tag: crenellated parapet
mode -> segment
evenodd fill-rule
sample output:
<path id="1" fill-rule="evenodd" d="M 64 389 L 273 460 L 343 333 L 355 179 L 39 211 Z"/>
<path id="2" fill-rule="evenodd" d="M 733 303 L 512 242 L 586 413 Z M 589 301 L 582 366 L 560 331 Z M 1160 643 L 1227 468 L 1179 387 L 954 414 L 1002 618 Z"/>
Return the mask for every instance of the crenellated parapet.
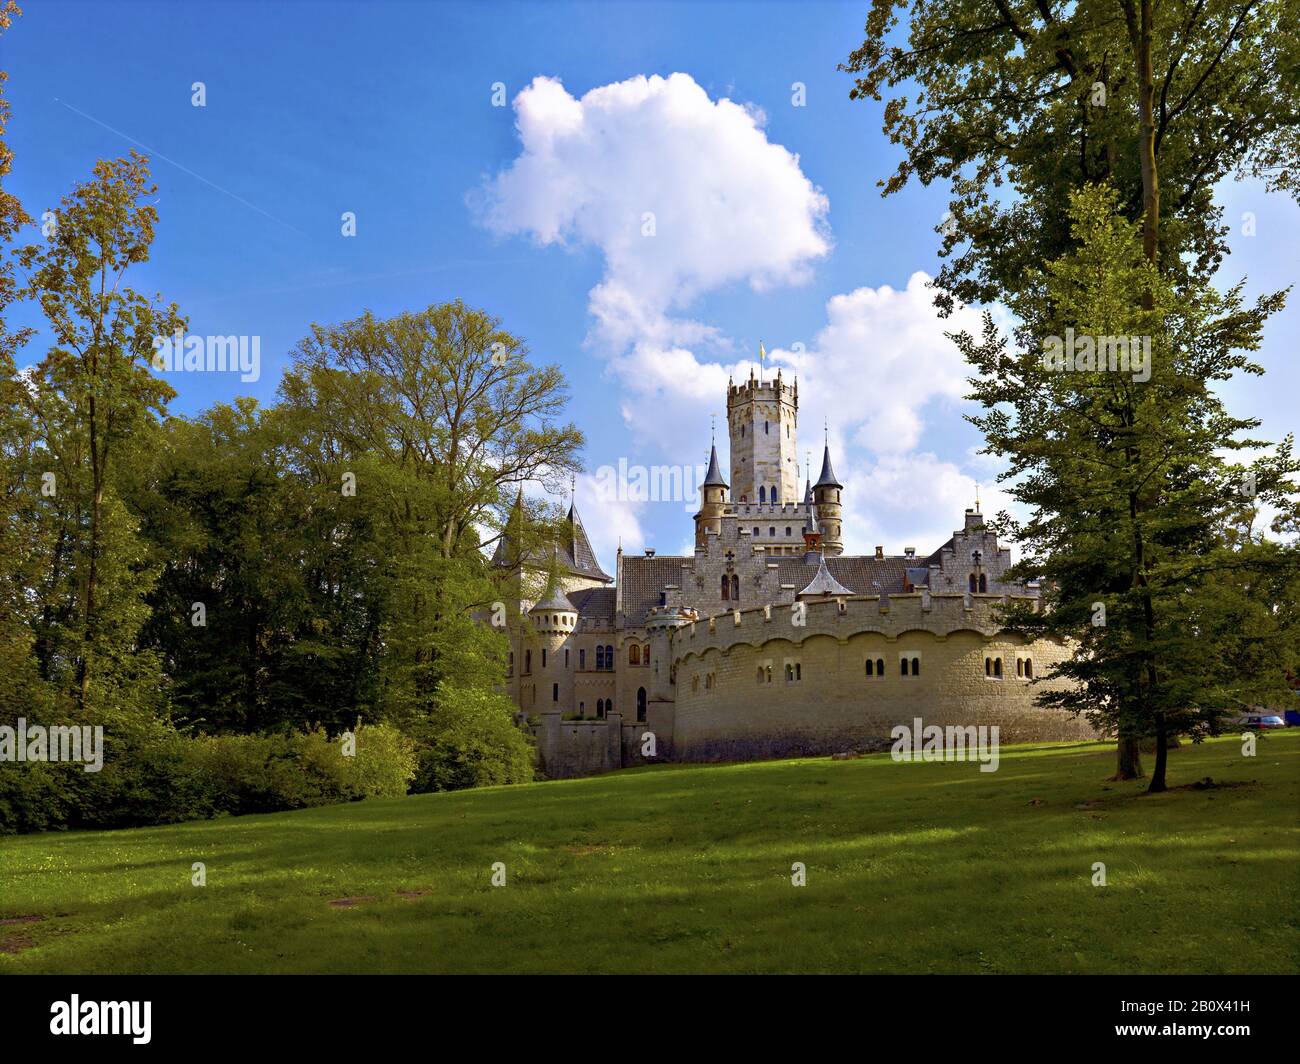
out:
<path id="1" fill-rule="evenodd" d="M 830 636 L 843 643 L 859 633 L 875 632 L 891 640 L 907 632 L 924 631 L 941 640 L 958 631 L 974 632 L 989 639 L 1003 631 L 998 611 L 1011 602 L 1026 603 L 1037 609 L 1038 598 L 1030 595 L 937 595 L 924 591 L 905 594 L 846 597 L 824 601 L 759 606 L 715 615 L 681 625 L 671 635 L 673 662 L 678 663 L 711 650 L 725 651 L 739 645 L 758 647 L 773 640 L 785 640 L 797 645 L 814 636 Z"/>

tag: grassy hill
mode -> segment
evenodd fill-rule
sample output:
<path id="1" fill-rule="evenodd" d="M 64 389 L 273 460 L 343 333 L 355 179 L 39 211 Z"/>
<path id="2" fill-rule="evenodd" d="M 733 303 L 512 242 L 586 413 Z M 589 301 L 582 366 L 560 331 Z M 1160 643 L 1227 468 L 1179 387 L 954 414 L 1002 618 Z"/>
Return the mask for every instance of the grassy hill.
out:
<path id="1" fill-rule="evenodd" d="M 1300 967 L 1296 898 L 1299 885 L 1300 733 L 1264 737 L 1256 758 L 1243 758 L 1238 738 L 1173 751 L 1170 780 L 1177 786 L 1211 775 L 1218 786 L 1143 796 L 1140 784 L 1112 784 L 1113 748 L 1088 744 L 1004 748 L 998 773 L 980 773 L 975 764 L 898 764 L 883 756 L 841 762 L 813 759 L 724 766 L 663 766 L 590 779 L 427 796 L 149 829 L 0 838 L 0 972 L 681 972 L 685 971 L 1096 972 L 1286 972 Z M 194 861 L 206 863 L 207 886 L 190 885 Z M 493 862 L 505 862 L 507 885 L 490 886 Z M 1091 885 L 1093 862 L 1105 862 L 1108 886 Z M 806 864 L 807 886 L 791 885 L 792 863 Z"/>

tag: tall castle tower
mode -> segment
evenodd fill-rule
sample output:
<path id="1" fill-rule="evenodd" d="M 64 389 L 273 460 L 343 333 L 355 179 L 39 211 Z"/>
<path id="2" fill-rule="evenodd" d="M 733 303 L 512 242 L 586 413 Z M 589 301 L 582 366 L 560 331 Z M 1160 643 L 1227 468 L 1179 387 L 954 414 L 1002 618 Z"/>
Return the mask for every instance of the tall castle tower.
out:
<path id="1" fill-rule="evenodd" d="M 774 381 L 758 382 L 751 373 L 750 379 L 738 385 L 729 384 L 727 406 L 731 462 L 731 498 L 734 503 L 799 503 L 802 497 L 797 480 L 797 416 L 798 402 L 797 381 L 792 387 L 783 383 L 779 370 Z"/>

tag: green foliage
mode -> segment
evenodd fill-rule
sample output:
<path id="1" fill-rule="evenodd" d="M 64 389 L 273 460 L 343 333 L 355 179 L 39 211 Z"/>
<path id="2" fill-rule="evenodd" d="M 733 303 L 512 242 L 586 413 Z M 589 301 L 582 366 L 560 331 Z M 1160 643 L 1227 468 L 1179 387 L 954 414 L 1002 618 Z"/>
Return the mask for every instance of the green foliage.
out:
<path id="1" fill-rule="evenodd" d="M 506 696 L 497 692 L 445 684 L 439 687 L 435 708 L 427 725 L 427 738 L 420 753 L 419 769 L 412 789 L 416 792 L 455 790 L 479 786 L 527 782 L 533 778 L 533 751 L 530 742 L 513 720 L 515 707 Z"/>

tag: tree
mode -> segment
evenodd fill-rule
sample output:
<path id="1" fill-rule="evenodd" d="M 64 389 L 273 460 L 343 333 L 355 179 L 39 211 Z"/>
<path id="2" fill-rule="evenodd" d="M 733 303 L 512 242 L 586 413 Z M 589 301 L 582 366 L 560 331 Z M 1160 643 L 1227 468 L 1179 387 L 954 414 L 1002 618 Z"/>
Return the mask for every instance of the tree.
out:
<path id="1" fill-rule="evenodd" d="M 145 198 L 153 194 L 145 158 L 133 152 L 130 158 L 98 162 L 91 180 L 80 185 L 53 212 L 47 243 L 27 245 L 18 257 L 30 280 L 21 295 L 37 300 L 53 334 L 53 345 L 16 392 L 34 420 L 59 488 L 49 516 L 59 527 L 59 548 L 51 562 L 49 589 L 57 601 L 65 586 L 76 584 L 76 606 L 54 601 L 50 605 L 77 626 L 80 645 L 75 652 L 75 695 L 83 713 L 95 702 L 95 684 L 112 685 L 114 678 L 97 676 L 97 668 L 109 665 L 120 680 L 135 672 L 130 643 L 143 620 L 142 594 L 149 584 L 131 518 L 114 492 L 113 475 L 118 457 L 164 408 L 175 392 L 148 369 L 156 337 L 170 335 L 186 326 L 176 307 L 143 296 L 122 283 L 129 266 L 147 261 L 157 215 Z"/>
<path id="2" fill-rule="evenodd" d="M 1071 682 L 1038 694 L 1038 703 L 1086 715 L 1098 727 L 1132 736 L 1155 735 L 1157 755 L 1149 790 L 1165 790 L 1166 738 L 1178 732 L 1213 733 L 1229 710 L 1240 710 L 1250 696 L 1282 692 L 1297 633 L 1255 589 L 1297 570 L 1297 549 L 1234 541 L 1231 531 L 1243 507 L 1243 484 L 1250 484 L 1253 505 L 1264 503 L 1295 513 L 1292 440 L 1246 469 L 1222 455 L 1263 444 L 1244 436 L 1258 421 L 1230 417 L 1212 386 L 1239 372 L 1260 373 L 1245 353 L 1257 348 L 1264 320 L 1282 303 L 1278 294 L 1243 308 L 1239 287 L 1222 295 L 1206 284 L 1184 293 L 1161 278 L 1147 259 L 1136 228 L 1119 216 L 1116 191 L 1096 186 L 1071 196 L 1071 217 L 1078 250 L 1031 274 L 1009 303 L 1020 319 L 1014 353 L 987 314 L 982 343 L 965 333 L 954 337 L 978 375 L 970 381 L 985 413 L 968 418 L 986 434 L 988 452 L 1007 458 L 1009 493 L 1032 512 L 1027 521 L 999 520 L 1026 552 L 1010 575 L 1045 579 L 1041 610 L 1013 609 L 1006 618 L 1011 632 L 1071 641 L 1075 652 L 1047 676 Z M 1085 339 L 1099 362 L 1048 358 L 1063 347 Z M 1149 344 L 1145 357 L 1134 351 L 1128 338 Z M 1225 578 L 1238 581 L 1238 594 L 1225 594 Z M 1110 365 L 1110 351 L 1123 351 L 1124 364 Z"/>
<path id="3" fill-rule="evenodd" d="M 884 108 L 884 130 L 906 153 L 892 177 L 880 183 L 886 196 L 898 192 L 912 178 L 951 183 L 951 218 L 940 226 L 945 264 L 937 278 L 938 304 L 995 302 L 1017 286 L 1023 273 L 1069 251 L 1068 196 L 1088 183 L 1111 183 L 1125 218 L 1142 222 L 1144 250 L 1162 274 L 1177 280 L 1208 279 L 1226 253 L 1220 207 L 1213 202 L 1213 186 L 1230 174 L 1259 176 L 1271 190 L 1300 192 L 1300 46 L 1293 31 L 1300 7 L 1294 0 L 1088 0 L 1069 5 L 1043 0 L 873 0 L 863 43 L 841 68 L 856 75 L 852 98 L 880 100 L 884 90 L 916 84 L 917 96 L 891 95 Z M 891 42 L 902 11 L 909 13 L 906 46 Z"/>

